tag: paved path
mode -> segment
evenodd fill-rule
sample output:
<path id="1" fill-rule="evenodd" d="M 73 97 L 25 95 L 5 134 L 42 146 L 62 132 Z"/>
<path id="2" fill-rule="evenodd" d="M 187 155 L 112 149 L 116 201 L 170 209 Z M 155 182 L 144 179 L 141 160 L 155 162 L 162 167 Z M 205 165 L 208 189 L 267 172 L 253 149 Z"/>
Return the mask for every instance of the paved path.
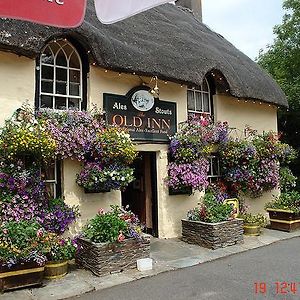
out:
<path id="1" fill-rule="evenodd" d="M 90 300 L 94 299 L 117 300 L 157 300 L 161 299 L 166 300 L 203 300 L 207 299 L 212 300 L 232 300 L 273 299 L 277 300 L 290 299 L 300 299 L 300 237 L 278 242 L 270 245 L 198 265 L 196 266 L 160 274 L 154 277 L 145 278 L 108 289 L 93 292 L 71 299 Z"/>

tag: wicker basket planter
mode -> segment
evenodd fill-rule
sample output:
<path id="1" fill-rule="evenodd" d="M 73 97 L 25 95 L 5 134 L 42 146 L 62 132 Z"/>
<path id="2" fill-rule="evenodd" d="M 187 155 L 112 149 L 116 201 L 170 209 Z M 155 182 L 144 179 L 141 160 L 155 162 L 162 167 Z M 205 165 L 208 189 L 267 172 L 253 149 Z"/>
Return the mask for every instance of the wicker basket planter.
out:
<path id="1" fill-rule="evenodd" d="M 56 279 L 64 277 L 68 272 L 68 261 L 50 261 L 46 263 L 45 268 L 45 274 L 44 274 L 46 279 Z"/>
<path id="2" fill-rule="evenodd" d="M 127 239 L 120 243 L 94 243 L 88 240 L 82 238 L 78 239 L 78 244 L 79 250 L 76 256 L 76 263 L 88 269 L 98 276 L 108 275 L 106 274 L 121 272 L 127 269 L 135 268 L 137 259 L 146 258 L 150 255 L 150 237 L 145 237 L 141 240 L 131 239 Z"/>
<path id="3" fill-rule="evenodd" d="M 292 211 L 279 209 L 274 209 L 268 208 L 267 210 L 269 214 L 270 222 L 270 228 L 273 229 L 290 232 L 300 228 L 300 214 Z"/>
<path id="4" fill-rule="evenodd" d="M 43 280 L 44 274 L 44 266 L 39 266 L 37 263 L 30 262 L 18 265 L 9 268 L 6 266 L 0 266 L 0 290 L 1 292 L 14 289 L 26 287 L 35 286 L 41 285 Z"/>
<path id="5" fill-rule="evenodd" d="M 182 220 L 182 240 L 188 243 L 195 244 L 208 248 L 212 249 L 216 249 L 221 248 L 232 245 L 239 244 L 243 243 L 243 220 L 239 219 L 233 219 L 233 220 L 216 223 L 209 223 L 197 221 Z"/>

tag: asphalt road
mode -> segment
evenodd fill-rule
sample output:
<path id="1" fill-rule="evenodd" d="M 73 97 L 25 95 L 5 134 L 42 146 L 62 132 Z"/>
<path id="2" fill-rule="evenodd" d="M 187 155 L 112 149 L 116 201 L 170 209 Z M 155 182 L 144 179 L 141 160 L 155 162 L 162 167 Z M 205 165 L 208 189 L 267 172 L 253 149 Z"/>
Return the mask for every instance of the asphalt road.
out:
<path id="1" fill-rule="evenodd" d="M 195 300 L 200 300 L 204 299 L 215 300 L 223 299 L 230 300 L 274 299 L 276 300 L 291 299 L 295 300 L 300 298 L 300 238 L 295 238 L 289 240 L 278 242 L 274 244 L 210 262 L 196 266 L 157 275 L 107 289 L 94 292 L 72 299 L 91 300 L 95 299 L 114 300 L 161 300 Z"/>

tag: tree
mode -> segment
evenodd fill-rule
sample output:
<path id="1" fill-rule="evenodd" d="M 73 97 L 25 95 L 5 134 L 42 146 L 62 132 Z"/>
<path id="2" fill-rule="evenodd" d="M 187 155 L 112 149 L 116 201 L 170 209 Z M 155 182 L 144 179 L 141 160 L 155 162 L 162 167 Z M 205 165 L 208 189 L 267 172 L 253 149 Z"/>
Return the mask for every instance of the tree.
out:
<path id="1" fill-rule="evenodd" d="M 281 24 L 274 27 L 275 40 L 272 45 L 268 45 L 265 51 L 261 50 L 257 59 L 258 64 L 270 73 L 280 86 L 285 93 L 287 97 L 289 105 L 289 110 L 283 109 L 279 109 L 278 119 L 279 131 L 283 131 L 283 137 L 284 141 L 290 144 L 300 152 L 300 66 L 300 0 L 284 0 L 283 7 L 286 11 Z M 293 173 L 299 177 L 300 175 L 300 159 L 298 158 L 291 167 Z M 298 188 L 300 191 L 300 180 L 298 180 Z"/>

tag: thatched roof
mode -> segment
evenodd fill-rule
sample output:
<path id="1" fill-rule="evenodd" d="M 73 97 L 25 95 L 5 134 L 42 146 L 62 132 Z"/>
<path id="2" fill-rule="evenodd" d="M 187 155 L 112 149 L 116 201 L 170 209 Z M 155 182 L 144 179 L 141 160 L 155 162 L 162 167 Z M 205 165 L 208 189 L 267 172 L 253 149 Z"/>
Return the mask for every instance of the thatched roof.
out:
<path id="1" fill-rule="evenodd" d="M 6 49 L 13 52 L 31 57 L 37 56 L 47 41 L 55 37 L 65 35 L 73 35 L 83 44 L 86 49 L 91 51 L 93 58 L 99 66 L 116 71 L 131 72 L 141 75 L 157 75 L 160 79 L 189 84 L 200 84 L 207 73 L 214 69 L 221 71 L 226 78 L 230 88 L 232 96 L 250 98 L 280 105 L 287 106 L 286 98 L 282 91 L 270 76 L 249 58 L 237 49 L 220 35 L 210 30 L 207 26 L 200 22 L 188 11 L 171 4 L 163 5 L 112 25 L 102 25 L 96 17 L 93 2 L 89 0 L 85 20 L 81 26 L 75 29 L 60 29 L 48 26 L 37 25 L 32 23 L 7 19 L 0 19 L 0 49 Z"/>

